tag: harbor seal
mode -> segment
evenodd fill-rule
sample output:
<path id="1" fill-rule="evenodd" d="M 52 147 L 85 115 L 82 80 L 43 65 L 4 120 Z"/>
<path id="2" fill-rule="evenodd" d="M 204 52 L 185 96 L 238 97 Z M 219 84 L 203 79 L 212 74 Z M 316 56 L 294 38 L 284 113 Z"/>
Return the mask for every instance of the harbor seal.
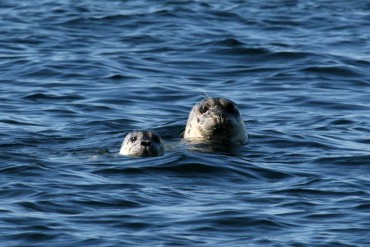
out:
<path id="1" fill-rule="evenodd" d="M 119 154 L 134 157 L 149 157 L 160 156 L 164 154 L 164 147 L 161 139 L 158 134 L 154 131 L 144 130 L 136 130 L 128 133 L 123 142 Z"/>
<path id="2" fill-rule="evenodd" d="M 184 139 L 189 141 L 217 143 L 221 144 L 238 145 L 244 144 L 248 141 L 248 137 L 242 117 L 236 104 L 230 100 L 225 98 L 206 98 L 197 103 L 192 109 L 189 115 L 184 135 Z"/>

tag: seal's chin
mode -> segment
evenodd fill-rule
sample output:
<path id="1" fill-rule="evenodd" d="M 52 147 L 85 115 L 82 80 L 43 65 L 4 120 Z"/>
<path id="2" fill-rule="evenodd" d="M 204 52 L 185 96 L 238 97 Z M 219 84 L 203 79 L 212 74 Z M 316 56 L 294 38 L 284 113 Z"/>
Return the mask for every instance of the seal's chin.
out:
<path id="1" fill-rule="evenodd" d="M 141 156 L 145 157 L 158 156 L 158 152 L 157 151 L 154 147 L 150 146 L 151 147 L 145 147 L 142 149 Z"/>
<path id="2" fill-rule="evenodd" d="M 212 132 L 212 135 L 218 137 L 216 136 L 228 137 L 229 135 L 229 126 L 222 125 L 218 125 L 214 127 L 211 132 Z"/>

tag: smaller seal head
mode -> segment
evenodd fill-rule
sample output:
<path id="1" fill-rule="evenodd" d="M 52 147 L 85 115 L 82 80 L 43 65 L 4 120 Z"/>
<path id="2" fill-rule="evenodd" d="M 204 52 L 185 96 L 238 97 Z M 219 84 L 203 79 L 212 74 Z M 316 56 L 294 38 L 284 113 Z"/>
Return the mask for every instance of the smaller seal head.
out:
<path id="1" fill-rule="evenodd" d="M 203 142 L 207 142 L 224 144 L 239 145 L 245 144 L 247 142 L 248 138 L 240 112 L 235 103 L 230 100 L 223 98 L 207 98 L 197 103 L 190 112 L 184 135 L 184 140 Z"/>
<path id="2" fill-rule="evenodd" d="M 164 154 L 164 149 L 163 144 L 159 136 L 156 132 L 152 131 L 144 130 L 136 130 L 138 131 L 133 131 L 128 134 L 125 138 L 123 142 L 120 150 L 120 154 L 133 157 L 151 157 L 160 156 Z"/>

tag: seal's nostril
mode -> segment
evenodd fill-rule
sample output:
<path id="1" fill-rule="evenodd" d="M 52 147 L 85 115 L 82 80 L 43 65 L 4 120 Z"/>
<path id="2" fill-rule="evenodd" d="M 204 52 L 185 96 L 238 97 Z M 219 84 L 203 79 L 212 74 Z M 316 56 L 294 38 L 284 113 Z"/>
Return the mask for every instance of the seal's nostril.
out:
<path id="1" fill-rule="evenodd" d="M 147 141 L 142 141 L 141 144 L 141 146 L 151 146 L 151 142 Z"/>

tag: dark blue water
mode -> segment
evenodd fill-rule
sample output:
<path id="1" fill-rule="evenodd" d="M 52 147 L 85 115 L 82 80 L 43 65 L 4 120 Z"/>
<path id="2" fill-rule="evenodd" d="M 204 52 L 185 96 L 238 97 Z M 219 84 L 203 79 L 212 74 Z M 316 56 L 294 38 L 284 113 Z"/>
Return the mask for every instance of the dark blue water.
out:
<path id="1" fill-rule="evenodd" d="M 363 246 L 369 246 L 370 210 L 370 5 L 368 1 L 248 1 L 236 0 L 212 1 L 200 0 L 132 1 L 2 0 L 0 4 L 0 200 L 0 240 L 2 246 Z M 240 106 L 250 137 L 248 145 L 232 150 L 194 150 L 181 140 L 188 113 L 194 104 L 205 97 L 205 91 L 209 96 L 230 98 Z M 167 151 L 165 157 L 134 159 L 117 155 L 123 138 L 131 129 L 155 129 L 163 137 Z"/>

